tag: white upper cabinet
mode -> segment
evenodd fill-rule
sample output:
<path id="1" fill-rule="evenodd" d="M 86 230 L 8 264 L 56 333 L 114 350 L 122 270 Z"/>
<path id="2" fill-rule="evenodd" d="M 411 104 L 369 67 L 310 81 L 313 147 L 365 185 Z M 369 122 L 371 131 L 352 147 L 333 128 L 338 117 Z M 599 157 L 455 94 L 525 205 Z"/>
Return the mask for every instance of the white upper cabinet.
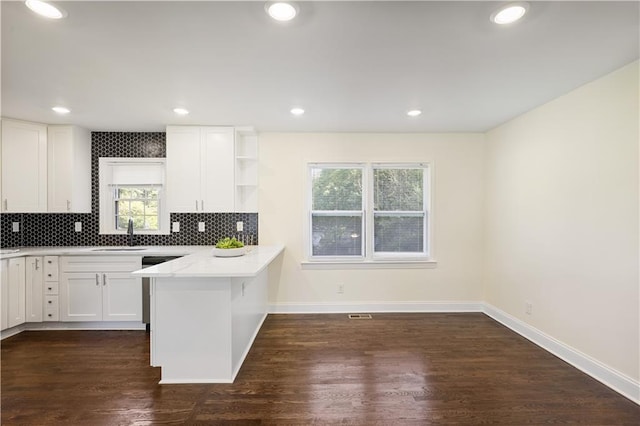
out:
<path id="1" fill-rule="evenodd" d="M 48 212 L 91 213 L 91 136 L 89 131 L 75 126 L 67 125 L 49 125 L 48 130 Z"/>
<path id="2" fill-rule="evenodd" d="M 29 213 L 61 212 L 86 213 L 91 212 L 91 140 L 89 131 L 70 125 L 48 125 L 8 119 L 2 119 L 1 166 L 2 212 Z"/>
<path id="3" fill-rule="evenodd" d="M 47 212 L 47 125 L 7 119 L 2 119 L 2 138 L 1 142 L 2 156 L 2 212 L 36 213 Z"/>
<path id="4" fill-rule="evenodd" d="M 234 131 L 233 127 L 199 126 L 167 126 L 166 163 L 167 203 L 170 212 L 234 212 Z"/>

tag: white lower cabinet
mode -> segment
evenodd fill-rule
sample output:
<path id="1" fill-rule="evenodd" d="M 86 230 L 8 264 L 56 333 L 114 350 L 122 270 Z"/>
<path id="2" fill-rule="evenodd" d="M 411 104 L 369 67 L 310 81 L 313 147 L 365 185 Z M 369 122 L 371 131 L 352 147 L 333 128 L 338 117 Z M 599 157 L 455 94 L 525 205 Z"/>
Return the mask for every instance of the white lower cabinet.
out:
<path id="1" fill-rule="evenodd" d="M 26 318 L 26 293 L 25 270 L 25 258 L 13 258 L 15 259 L 2 260 L 1 293 L 1 326 L 2 330 L 16 326 L 24 323 Z"/>
<path id="2" fill-rule="evenodd" d="M 1 288 L 0 297 L 0 327 L 2 331 L 8 328 L 8 270 L 9 260 L 0 260 L 0 290 Z"/>
<path id="3" fill-rule="evenodd" d="M 59 275 L 58 256 L 44 256 L 44 285 L 43 283 L 44 296 L 43 321 L 59 321 Z"/>
<path id="4" fill-rule="evenodd" d="M 26 304 L 25 308 L 26 322 L 42 322 L 43 318 L 43 293 L 44 276 L 43 272 L 44 268 L 43 257 L 34 257 L 30 256 L 26 258 L 26 269 L 25 273 L 26 289 L 25 293 L 26 297 Z"/>
<path id="5" fill-rule="evenodd" d="M 135 256 L 105 256 L 100 258 L 93 256 L 60 257 L 60 284 L 59 293 L 60 321 L 142 321 L 142 295 L 141 278 L 132 277 L 130 272 L 141 269 L 141 257 Z"/>

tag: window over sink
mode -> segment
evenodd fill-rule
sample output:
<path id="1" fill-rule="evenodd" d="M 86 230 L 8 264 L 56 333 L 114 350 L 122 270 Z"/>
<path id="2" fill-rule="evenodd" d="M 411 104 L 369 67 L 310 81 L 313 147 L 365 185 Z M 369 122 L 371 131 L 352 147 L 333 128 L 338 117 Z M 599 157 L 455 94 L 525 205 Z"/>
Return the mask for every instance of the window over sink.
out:
<path id="1" fill-rule="evenodd" d="M 132 220 L 135 233 L 144 234 L 169 234 L 169 213 L 166 207 L 165 196 L 165 160 L 156 158 L 99 158 L 100 205 L 100 234 L 119 234 L 127 232 L 129 220 Z"/>

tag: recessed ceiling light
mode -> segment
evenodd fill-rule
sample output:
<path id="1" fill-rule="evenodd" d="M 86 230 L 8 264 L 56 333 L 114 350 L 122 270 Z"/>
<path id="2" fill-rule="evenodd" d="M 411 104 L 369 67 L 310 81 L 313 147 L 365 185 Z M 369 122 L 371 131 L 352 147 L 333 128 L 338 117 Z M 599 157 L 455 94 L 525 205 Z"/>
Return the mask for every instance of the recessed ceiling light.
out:
<path id="1" fill-rule="evenodd" d="M 415 110 L 411 110 L 407 111 L 407 115 L 411 117 L 416 117 L 422 114 L 422 111 L 417 109 L 413 109 Z"/>
<path id="2" fill-rule="evenodd" d="M 295 115 L 296 116 L 300 116 L 304 114 L 305 112 L 305 110 L 301 108 L 297 107 L 290 109 L 291 114 Z"/>
<path id="3" fill-rule="evenodd" d="M 26 0 L 25 5 L 34 12 L 44 17 L 52 19 L 59 19 L 63 18 L 67 16 L 67 12 L 61 8 L 57 6 L 52 3 L 40 0 Z"/>
<path id="4" fill-rule="evenodd" d="M 187 109 L 178 107 L 173 109 L 174 113 L 178 114 L 179 115 L 188 115 L 189 113 L 189 111 Z"/>
<path id="5" fill-rule="evenodd" d="M 490 16 L 490 20 L 495 23 L 500 25 L 509 24 L 514 22 L 520 19 L 527 13 L 529 6 L 528 2 L 519 2 L 515 3 L 510 3 L 502 7 L 496 11 Z"/>
<path id="6" fill-rule="evenodd" d="M 292 2 L 282 1 L 268 1 L 265 5 L 265 9 L 268 14 L 274 19 L 280 21 L 288 21 L 293 19 L 297 14 L 299 10 L 297 4 Z"/>
<path id="7" fill-rule="evenodd" d="M 68 114 L 70 111 L 70 109 L 60 106 L 56 106 L 52 107 L 52 110 L 59 114 Z"/>

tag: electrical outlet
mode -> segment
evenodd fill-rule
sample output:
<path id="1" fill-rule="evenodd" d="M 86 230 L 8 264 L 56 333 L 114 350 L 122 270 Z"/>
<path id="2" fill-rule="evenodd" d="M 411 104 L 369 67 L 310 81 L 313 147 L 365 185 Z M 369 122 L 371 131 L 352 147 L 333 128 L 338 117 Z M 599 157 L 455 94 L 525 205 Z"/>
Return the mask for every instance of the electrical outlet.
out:
<path id="1" fill-rule="evenodd" d="M 172 225 L 172 232 L 180 232 L 180 222 L 173 222 Z"/>
<path id="2" fill-rule="evenodd" d="M 344 292 L 344 284 L 338 284 L 337 289 L 337 293 L 339 294 L 343 294 Z"/>
<path id="3" fill-rule="evenodd" d="M 236 224 L 237 232 L 243 232 L 243 223 L 242 221 L 238 221 Z"/>
<path id="4" fill-rule="evenodd" d="M 12 222 L 12 232 L 20 232 L 20 222 Z"/>
<path id="5" fill-rule="evenodd" d="M 205 222 L 199 222 L 198 225 L 198 231 L 201 232 L 205 232 Z"/>
<path id="6" fill-rule="evenodd" d="M 75 222 L 74 226 L 75 232 L 82 232 L 82 222 Z"/>
<path id="7" fill-rule="evenodd" d="M 525 304 L 525 313 L 528 315 L 532 315 L 532 303 L 528 301 L 526 301 Z"/>

